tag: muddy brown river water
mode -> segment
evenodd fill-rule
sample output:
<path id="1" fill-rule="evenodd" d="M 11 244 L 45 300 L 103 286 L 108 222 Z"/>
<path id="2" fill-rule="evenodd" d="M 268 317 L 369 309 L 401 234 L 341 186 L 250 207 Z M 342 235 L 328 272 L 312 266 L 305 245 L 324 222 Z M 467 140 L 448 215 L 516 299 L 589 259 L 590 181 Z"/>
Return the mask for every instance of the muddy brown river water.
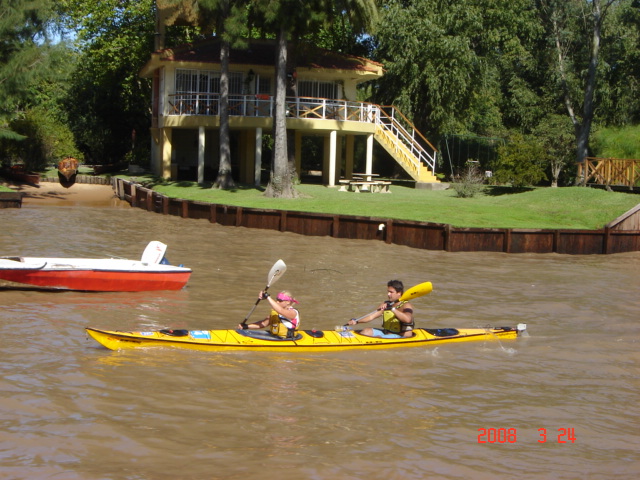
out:
<path id="1" fill-rule="evenodd" d="M 637 479 L 640 473 L 640 253 L 602 256 L 519 255 L 426 251 L 372 242 L 306 237 L 285 233 L 219 226 L 205 221 L 158 215 L 111 202 L 102 206 L 25 205 L 22 209 L 0 209 L 0 255 L 138 258 L 150 239 L 168 243 L 168 260 L 194 268 L 188 287 L 179 292 L 94 293 L 0 290 L 0 479 L 113 480 L 288 479 L 567 479 Z M 86 337 L 84 326 L 122 330 L 172 327 L 196 329 L 234 328 L 250 311 L 273 263 L 281 257 L 289 268 L 273 289 L 289 289 L 299 299 L 303 328 L 327 329 L 368 312 L 385 299 L 386 281 L 398 277 L 408 286 L 431 280 L 435 291 L 414 301 L 418 327 L 455 327 L 527 324 L 529 336 L 512 341 L 468 343 L 427 348 L 333 353 L 210 353 L 161 349 L 112 353 Z M 261 303 L 251 317 L 257 320 L 268 313 Z"/>

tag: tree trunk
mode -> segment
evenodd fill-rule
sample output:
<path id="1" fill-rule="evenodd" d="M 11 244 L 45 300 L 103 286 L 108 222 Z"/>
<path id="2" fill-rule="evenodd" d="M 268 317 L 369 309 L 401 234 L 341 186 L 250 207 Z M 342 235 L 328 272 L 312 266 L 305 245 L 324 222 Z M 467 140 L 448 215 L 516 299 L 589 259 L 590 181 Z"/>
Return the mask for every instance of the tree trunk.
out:
<path id="1" fill-rule="evenodd" d="M 287 148 L 286 109 L 286 87 L 287 77 L 286 73 L 287 59 L 287 33 L 283 25 L 280 29 L 277 36 L 276 83 L 274 118 L 274 132 L 275 138 L 272 169 L 269 183 L 265 192 L 265 196 L 271 197 L 294 198 L 296 193 L 293 187 L 289 170 Z"/>
<path id="2" fill-rule="evenodd" d="M 287 61 L 287 96 L 294 98 L 298 96 L 297 84 L 296 61 L 297 47 L 299 40 L 299 36 L 295 35 L 292 42 L 288 42 Z M 288 167 L 291 180 L 294 185 L 299 182 L 299 172 L 297 172 L 296 163 L 296 156 L 295 143 L 296 134 L 295 130 L 287 129 L 287 136 Z"/>
<path id="3" fill-rule="evenodd" d="M 221 39 L 220 52 L 221 71 L 220 80 L 219 113 L 220 120 L 219 137 L 219 164 L 218 175 L 212 187 L 219 189 L 228 189 L 236 187 L 232 175 L 230 144 L 229 117 L 229 63 L 230 45 L 228 41 L 224 40 L 224 21 L 228 15 L 229 11 L 229 5 L 227 1 L 224 7 L 224 12 L 219 22 L 219 26 L 218 31 Z"/>
<path id="4" fill-rule="evenodd" d="M 585 89 L 583 111 L 583 119 L 578 130 L 577 145 L 577 162 L 583 163 L 588 155 L 589 140 L 594 114 L 594 94 L 596 87 L 600 45 L 603 16 L 600 7 L 600 0 L 592 0 L 592 16 L 593 28 L 589 63 Z"/>
<path id="5" fill-rule="evenodd" d="M 574 102 L 571 96 L 567 80 L 566 64 L 567 60 L 564 55 L 564 47 L 561 40 L 561 27 L 557 22 L 557 17 L 554 12 L 554 7 L 547 5 L 549 16 L 552 22 L 558 59 L 558 67 L 563 86 L 567 111 L 575 127 L 576 143 L 576 161 L 581 164 L 589 154 L 589 141 L 594 115 L 594 97 L 597 81 L 597 69 L 598 65 L 602 26 L 606 10 L 616 0 L 606 0 L 604 4 L 604 12 L 601 8 L 601 0 L 588 0 L 585 7 L 591 9 L 591 17 L 592 33 L 589 63 L 585 82 L 582 112 L 582 119 L 578 118 L 573 106 Z"/>
<path id="6" fill-rule="evenodd" d="M 222 39 L 220 53 L 221 67 L 220 86 L 219 109 L 220 122 L 219 135 L 219 164 L 218 175 L 212 188 L 227 189 L 235 187 L 232 175 L 230 156 L 229 110 L 229 77 L 228 73 L 229 69 L 229 43 Z"/>

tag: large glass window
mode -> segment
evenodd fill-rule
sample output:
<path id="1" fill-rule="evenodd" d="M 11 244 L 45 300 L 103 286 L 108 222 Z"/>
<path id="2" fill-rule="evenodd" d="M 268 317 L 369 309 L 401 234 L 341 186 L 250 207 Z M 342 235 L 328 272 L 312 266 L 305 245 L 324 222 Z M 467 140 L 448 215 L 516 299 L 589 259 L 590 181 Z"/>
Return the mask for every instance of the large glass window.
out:
<path id="1" fill-rule="evenodd" d="M 220 72 L 209 70 L 198 70 L 178 69 L 176 72 L 176 93 L 219 93 L 220 89 Z M 243 86 L 244 74 L 241 72 L 229 72 L 229 88 L 230 94 L 243 94 Z"/>
<path id="2" fill-rule="evenodd" d="M 235 72 L 229 72 L 229 94 L 243 94 L 243 87 L 244 75 L 241 73 Z"/>
<path id="3" fill-rule="evenodd" d="M 302 97 L 309 97 L 333 99 L 337 98 L 338 91 L 337 84 L 333 82 L 326 82 L 316 81 L 302 80 L 298 82 L 298 95 Z"/>
<path id="4" fill-rule="evenodd" d="M 176 93 L 192 93 L 198 91 L 198 70 L 190 70 L 182 69 L 176 71 Z"/>
<path id="5" fill-rule="evenodd" d="M 271 79 L 267 77 L 259 76 L 258 75 L 257 82 L 257 89 L 256 93 L 259 94 L 263 94 L 270 95 L 271 93 Z"/>

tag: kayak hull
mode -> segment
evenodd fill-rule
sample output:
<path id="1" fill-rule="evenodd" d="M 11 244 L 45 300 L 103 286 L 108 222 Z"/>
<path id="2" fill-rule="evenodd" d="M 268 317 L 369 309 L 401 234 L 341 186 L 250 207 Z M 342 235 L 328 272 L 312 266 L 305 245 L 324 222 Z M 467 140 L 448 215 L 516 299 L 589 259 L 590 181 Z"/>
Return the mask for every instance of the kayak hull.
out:
<path id="1" fill-rule="evenodd" d="M 295 339 L 278 339 L 262 331 L 236 330 L 166 330 L 142 332 L 109 331 L 86 327 L 89 336 L 105 347 L 111 350 L 121 350 L 141 348 L 176 348 L 201 351 L 252 351 L 285 352 L 291 351 L 306 352 L 319 352 L 364 349 L 370 350 L 415 347 L 474 341 L 486 341 L 514 339 L 526 331 L 526 325 L 521 324 L 516 327 L 499 327 L 448 329 L 414 329 L 414 337 L 401 339 L 388 339 L 364 336 L 357 331 L 318 331 L 310 330 L 300 331 Z"/>

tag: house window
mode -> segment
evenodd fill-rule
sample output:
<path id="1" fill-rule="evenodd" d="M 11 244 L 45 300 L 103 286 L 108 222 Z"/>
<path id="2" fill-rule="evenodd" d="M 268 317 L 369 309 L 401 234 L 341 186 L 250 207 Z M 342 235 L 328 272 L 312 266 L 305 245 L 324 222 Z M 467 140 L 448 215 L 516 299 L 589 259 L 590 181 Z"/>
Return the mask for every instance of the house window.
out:
<path id="1" fill-rule="evenodd" d="M 198 93 L 202 94 L 211 93 L 219 93 L 220 89 L 220 72 L 208 70 L 198 70 L 176 69 L 176 93 L 180 94 L 185 93 Z M 230 94 L 243 94 L 243 86 L 244 74 L 241 72 L 229 72 L 229 88 Z"/>
<path id="2" fill-rule="evenodd" d="M 271 79 L 268 77 L 258 76 L 257 81 L 256 93 L 259 94 L 263 94 L 270 95 L 271 93 Z"/>
<path id="3" fill-rule="evenodd" d="M 214 93 L 219 92 L 220 86 L 220 80 L 219 76 L 212 71 L 199 71 L 199 77 L 200 79 L 198 93 Z"/>
<path id="4" fill-rule="evenodd" d="M 229 72 L 229 94 L 243 94 L 243 88 L 244 76 L 242 73 L 234 72 Z"/>
<path id="5" fill-rule="evenodd" d="M 176 70 L 176 93 L 190 93 L 198 91 L 198 70 Z"/>
<path id="6" fill-rule="evenodd" d="M 333 82 L 324 82 L 316 81 L 300 80 L 298 83 L 298 95 L 302 97 L 312 97 L 319 98 L 336 99 L 338 95 L 338 85 Z"/>

